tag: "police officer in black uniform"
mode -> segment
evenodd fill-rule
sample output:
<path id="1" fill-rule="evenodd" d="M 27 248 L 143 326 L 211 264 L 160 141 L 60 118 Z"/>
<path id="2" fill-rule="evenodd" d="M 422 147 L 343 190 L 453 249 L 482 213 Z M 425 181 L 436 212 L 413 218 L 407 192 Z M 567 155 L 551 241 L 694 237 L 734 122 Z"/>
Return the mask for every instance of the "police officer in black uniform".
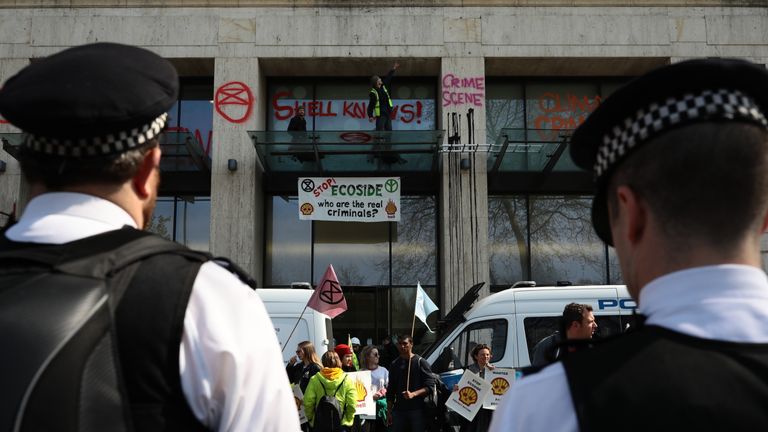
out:
<path id="1" fill-rule="evenodd" d="M 624 280 L 647 320 L 639 329 L 616 340 L 576 354 L 516 383 L 497 411 L 491 430 L 560 431 L 682 431 L 768 431 L 768 281 L 761 267 L 760 243 L 768 224 L 768 73 L 765 68 L 745 61 L 726 59 L 689 60 L 653 71 L 615 92 L 573 133 L 570 152 L 576 165 L 594 172 L 597 189 L 592 212 L 593 225 L 600 238 L 617 250 Z"/>

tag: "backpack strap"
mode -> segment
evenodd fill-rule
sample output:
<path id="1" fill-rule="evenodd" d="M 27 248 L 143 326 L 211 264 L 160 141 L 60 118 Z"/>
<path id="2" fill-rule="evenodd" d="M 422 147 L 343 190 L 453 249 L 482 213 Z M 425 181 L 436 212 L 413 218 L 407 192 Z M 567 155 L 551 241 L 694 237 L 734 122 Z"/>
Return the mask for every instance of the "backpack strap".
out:
<path id="1" fill-rule="evenodd" d="M 333 396 L 337 396 L 336 395 L 341 387 L 342 387 L 347 377 L 346 373 L 341 383 L 337 386 L 336 390 L 333 395 Z"/>

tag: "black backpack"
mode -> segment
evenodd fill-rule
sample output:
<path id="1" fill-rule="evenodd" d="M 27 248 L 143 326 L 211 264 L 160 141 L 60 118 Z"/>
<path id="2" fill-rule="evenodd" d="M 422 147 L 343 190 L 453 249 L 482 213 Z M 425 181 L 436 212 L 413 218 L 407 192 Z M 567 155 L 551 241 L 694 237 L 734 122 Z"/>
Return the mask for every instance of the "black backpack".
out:
<path id="1" fill-rule="evenodd" d="M 113 312 L 143 259 L 159 254 L 169 253 L 190 256 L 203 262 L 211 259 L 209 254 L 192 251 L 181 245 L 143 231 L 126 228 L 59 245 L 10 242 L 0 235 L 0 342 L 4 353 L 0 358 L 0 429 L 6 431 L 133 431 L 130 413 L 118 358 Z"/>
<path id="2" fill-rule="evenodd" d="M 315 409 L 315 414 L 313 431 L 318 432 L 338 432 L 342 431 L 341 422 L 343 414 L 343 410 L 340 406 L 336 395 L 343 385 L 346 378 L 346 374 L 342 381 L 337 387 L 333 395 L 324 394 L 320 399 Z"/>

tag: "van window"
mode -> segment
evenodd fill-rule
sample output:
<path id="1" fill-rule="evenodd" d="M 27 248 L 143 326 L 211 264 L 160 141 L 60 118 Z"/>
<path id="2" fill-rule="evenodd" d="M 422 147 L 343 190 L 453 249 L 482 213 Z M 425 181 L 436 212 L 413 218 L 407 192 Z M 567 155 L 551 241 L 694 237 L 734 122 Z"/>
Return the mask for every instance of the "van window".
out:
<path id="1" fill-rule="evenodd" d="M 470 325 L 461 332 L 447 347 L 450 350 L 442 352 L 431 369 L 438 373 L 460 368 L 465 368 L 474 362 L 470 355 L 471 350 L 478 344 L 485 344 L 490 346 L 493 356 L 490 363 L 494 363 L 504 358 L 506 346 L 508 322 L 504 319 L 497 319 L 477 322 Z"/>
<path id="2" fill-rule="evenodd" d="M 529 356 L 529 358 L 533 359 L 533 349 L 538 342 L 556 331 L 560 331 L 560 322 L 561 316 L 553 316 L 549 317 L 527 317 L 523 320 Z M 603 338 L 617 334 L 622 331 L 621 318 L 619 315 L 603 315 L 595 317 L 598 327 L 595 338 Z M 628 316 L 623 318 L 627 320 Z"/>

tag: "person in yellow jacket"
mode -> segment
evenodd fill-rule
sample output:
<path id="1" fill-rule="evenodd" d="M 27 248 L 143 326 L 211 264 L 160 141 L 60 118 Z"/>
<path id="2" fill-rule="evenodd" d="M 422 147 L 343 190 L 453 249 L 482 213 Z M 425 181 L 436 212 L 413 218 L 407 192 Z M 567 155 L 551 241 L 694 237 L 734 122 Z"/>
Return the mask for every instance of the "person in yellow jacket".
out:
<path id="1" fill-rule="evenodd" d="M 369 120 L 376 123 L 376 131 L 392 130 L 391 114 L 393 109 L 393 105 L 389 90 L 394 73 L 399 67 L 399 63 L 396 62 L 393 67 L 383 79 L 375 75 L 370 78 L 371 87 L 369 91 L 369 103 L 367 109 Z"/>
<path id="2" fill-rule="evenodd" d="M 328 351 L 320 358 L 324 368 L 311 378 L 305 392 L 303 401 L 306 415 L 310 425 L 314 428 L 315 412 L 316 408 L 323 396 L 335 394 L 342 412 L 341 425 L 343 430 L 349 430 L 353 424 L 356 407 L 357 391 L 352 380 L 348 378 L 341 368 L 342 363 L 337 353 L 333 351 Z"/>

